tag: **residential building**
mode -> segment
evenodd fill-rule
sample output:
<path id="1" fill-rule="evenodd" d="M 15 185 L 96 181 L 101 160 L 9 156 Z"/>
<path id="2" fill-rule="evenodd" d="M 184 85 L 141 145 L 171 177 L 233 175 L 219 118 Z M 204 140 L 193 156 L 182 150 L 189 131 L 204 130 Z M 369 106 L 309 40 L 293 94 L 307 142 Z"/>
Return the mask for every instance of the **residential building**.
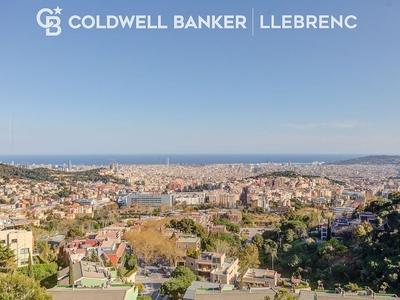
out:
<path id="1" fill-rule="evenodd" d="M 33 238 L 32 231 L 24 230 L 17 230 L 12 229 L 8 230 L 4 230 L 0 231 L 0 243 L 7 245 L 10 249 L 14 251 L 17 267 L 26 266 L 29 262 L 29 253 L 33 254 L 32 253 L 33 243 Z"/>
<path id="2" fill-rule="evenodd" d="M 339 293 L 337 292 L 328 291 L 318 290 L 312 291 L 300 290 L 298 298 L 300 300 L 335 300 L 339 299 L 346 300 L 362 300 L 366 299 L 383 300 L 390 298 L 388 294 L 384 296 L 373 293 L 372 295 L 368 295 L 366 291 L 362 291 L 357 293 L 349 292 L 344 292 L 342 289 Z M 398 297 L 394 296 L 395 300 Z"/>
<path id="3" fill-rule="evenodd" d="M 144 206 L 157 207 L 163 205 L 171 207 L 173 203 L 173 196 L 168 194 L 161 194 L 139 193 L 130 193 L 128 194 L 123 194 L 116 196 L 116 200 L 119 206 L 133 206 L 135 205 L 140 206 Z"/>
<path id="4" fill-rule="evenodd" d="M 73 264 L 72 268 L 73 272 L 74 283 L 78 286 L 87 287 L 105 287 L 112 276 L 111 272 L 107 270 L 101 262 L 96 262 L 80 261 Z M 66 267 L 58 272 L 57 277 L 58 285 L 69 285 L 69 267 Z"/>
<path id="5" fill-rule="evenodd" d="M 187 192 L 189 193 L 179 193 L 173 194 L 174 200 L 177 203 L 189 205 L 198 205 L 205 202 L 205 193 L 203 192 L 195 192 L 191 193 Z"/>
<path id="6" fill-rule="evenodd" d="M 188 249 L 200 250 L 201 242 L 200 238 L 194 235 L 181 235 L 176 242 L 178 248 L 185 251 L 185 254 Z"/>
<path id="7" fill-rule="evenodd" d="M 225 225 L 211 225 L 209 228 L 209 230 L 213 233 L 227 233 L 228 231 Z"/>
<path id="8" fill-rule="evenodd" d="M 107 300 L 111 299 L 116 300 L 136 300 L 138 295 L 138 288 L 134 286 L 129 286 L 109 287 L 105 288 L 74 288 L 76 289 L 61 287 L 55 287 L 46 291 L 53 296 L 53 300 L 63 300 L 80 299 L 93 300 L 91 299 L 100 300 Z"/>
<path id="9" fill-rule="evenodd" d="M 91 205 L 83 205 L 76 203 L 75 203 L 70 206 L 65 206 L 65 211 L 75 214 L 75 216 L 83 217 L 86 216 L 93 217 L 94 213 Z"/>
<path id="10" fill-rule="evenodd" d="M 197 275 L 203 276 L 210 281 L 219 283 L 224 284 L 232 284 L 236 283 L 239 268 L 238 264 L 239 260 L 236 258 L 226 258 L 225 253 L 207 252 L 202 252 L 198 258 L 186 257 L 186 261 L 185 265 L 189 268 Z"/>
<path id="11" fill-rule="evenodd" d="M 320 236 L 321 240 L 327 240 L 328 238 L 329 227 L 327 223 L 322 223 L 324 224 L 320 224 L 320 231 L 321 235 Z"/>
<path id="12" fill-rule="evenodd" d="M 267 295 L 271 299 L 273 299 L 276 293 L 276 291 L 270 288 L 252 288 L 244 290 L 235 290 L 232 285 L 195 281 L 194 281 L 187 290 L 182 300 L 209 300 L 213 299 L 220 300 L 229 300 L 233 299 L 238 300 L 257 300 L 264 299 Z"/>
<path id="13" fill-rule="evenodd" d="M 122 243 L 121 242 L 118 246 L 115 241 L 109 240 L 105 240 L 107 241 L 103 241 L 100 247 L 100 248 L 102 252 L 101 257 L 103 260 L 107 260 L 111 262 L 114 266 L 119 264 L 124 265 L 124 262 L 120 261 L 121 258 L 125 252 L 126 246 L 126 244 Z"/>
<path id="14" fill-rule="evenodd" d="M 280 277 L 282 275 L 273 270 L 263 269 L 253 269 L 249 268 L 246 272 L 242 279 L 243 283 L 252 285 L 255 284 L 259 286 L 272 287 L 278 286 L 277 285 L 278 280 Z"/>

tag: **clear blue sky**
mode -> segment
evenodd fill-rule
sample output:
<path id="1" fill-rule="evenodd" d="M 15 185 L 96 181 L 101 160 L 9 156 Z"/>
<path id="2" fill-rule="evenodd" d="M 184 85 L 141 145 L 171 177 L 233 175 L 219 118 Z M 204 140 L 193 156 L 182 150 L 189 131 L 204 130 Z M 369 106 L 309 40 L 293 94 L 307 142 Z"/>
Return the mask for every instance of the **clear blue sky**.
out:
<path id="1" fill-rule="evenodd" d="M 0 8 L 0 154 L 159 153 L 344 153 L 399 154 L 400 140 L 400 22 L 400 2 L 394 0 L 61 0 L 1 0 Z M 356 29 L 258 29 L 257 24 L 259 15 L 303 14 L 355 15 L 358 19 Z M 163 30 L 138 29 L 90 30 L 68 28 L 68 17 L 75 15 L 134 15 L 139 14 L 160 15 L 170 28 Z M 247 16 L 248 29 L 226 30 L 196 29 L 178 30 L 172 28 L 173 15 L 242 14 Z M 55 9 L 58 5 L 61 9 L 62 34 L 49 38 L 36 21 L 36 13 L 43 8 Z M 10 149 L 10 117 L 14 123 L 13 150 Z M 251 12 L 253 8 L 256 15 L 254 37 L 251 30 Z"/>

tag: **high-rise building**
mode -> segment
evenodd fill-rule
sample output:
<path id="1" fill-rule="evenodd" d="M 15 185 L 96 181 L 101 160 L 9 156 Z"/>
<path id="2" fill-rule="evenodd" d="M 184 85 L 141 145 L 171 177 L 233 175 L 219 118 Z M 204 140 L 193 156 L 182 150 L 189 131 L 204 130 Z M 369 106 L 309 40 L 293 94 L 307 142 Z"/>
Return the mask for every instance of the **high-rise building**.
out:
<path id="1" fill-rule="evenodd" d="M 71 160 L 69 160 L 68 165 L 68 170 L 71 171 L 72 169 L 72 164 Z"/>
<path id="2" fill-rule="evenodd" d="M 169 157 L 167 157 L 166 160 L 166 165 L 169 165 Z"/>

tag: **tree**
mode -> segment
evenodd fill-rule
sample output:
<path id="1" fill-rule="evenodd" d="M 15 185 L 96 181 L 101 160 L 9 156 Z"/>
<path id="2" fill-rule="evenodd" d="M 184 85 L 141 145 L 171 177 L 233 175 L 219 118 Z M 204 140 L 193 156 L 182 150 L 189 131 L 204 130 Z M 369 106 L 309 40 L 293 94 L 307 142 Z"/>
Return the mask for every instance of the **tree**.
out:
<path id="1" fill-rule="evenodd" d="M 346 246 L 342 245 L 337 239 L 333 238 L 328 241 L 325 241 L 321 243 L 321 247 L 318 249 L 318 253 L 322 259 L 325 263 L 329 264 L 347 254 L 348 250 Z"/>
<path id="2" fill-rule="evenodd" d="M 384 281 L 380 287 L 380 292 L 385 293 L 386 293 L 386 289 L 390 286 L 385 282 Z"/>
<path id="3" fill-rule="evenodd" d="M 176 219 L 171 219 L 170 222 L 169 227 L 176 229 L 178 229 L 178 220 Z"/>
<path id="4" fill-rule="evenodd" d="M 278 246 L 276 242 L 270 239 L 265 239 L 264 242 L 263 247 L 266 253 L 269 254 L 277 251 Z"/>
<path id="5" fill-rule="evenodd" d="M 296 300 L 297 298 L 288 291 L 286 290 L 281 289 L 275 294 L 274 299 L 275 300 Z"/>
<path id="6" fill-rule="evenodd" d="M 297 239 L 298 237 L 294 230 L 290 229 L 288 229 L 285 233 L 285 239 L 287 243 L 290 243 Z"/>
<path id="7" fill-rule="evenodd" d="M 394 191 L 396 192 L 392 192 L 388 195 L 388 199 L 392 201 L 393 204 L 397 204 L 400 203 L 400 192 L 398 191 Z"/>
<path id="8" fill-rule="evenodd" d="M 51 280 L 49 277 L 56 275 L 57 271 L 57 264 L 55 263 L 48 263 L 46 264 L 36 264 L 32 265 L 33 272 L 34 276 L 34 279 L 38 282 L 42 281 L 43 280 Z M 25 266 L 17 269 L 17 272 L 24 275 L 28 276 L 29 272 L 29 266 Z"/>
<path id="9" fill-rule="evenodd" d="M 129 256 L 127 262 L 128 268 L 131 270 L 135 268 L 137 268 L 137 259 L 136 257 L 132 255 L 133 256 Z"/>
<path id="10" fill-rule="evenodd" d="M 6 272 L 10 270 L 11 268 L 15 267 L 15 256 L 14 251 L 9 248 L 9 247 L 2 244 L 0 244 L 0 270 Z"/>
<path id="11" fill-rule="evenodd" d="M 143 292 L 145 289 L 144 285 L 141 283 L 137 283 L 138 282 L 134 283 L 134 284 L 138 290 L 139 294 L 143 293 Z"/>
<path id="12" fill-rule="evenodd" d="M 150 296 L 146 295 L 140 295 L 142 296 L 138 296 L 137 299 L 138 300 L 152 300 L 152 298 Z"/>
<path id="13" fill-rule="evenodd" d="M 52 300 L 53 298 L 51 295 L 47 294 L 45 289 L 41 287 L 35 280 L 25 275 L 14 272 L 10 272 L 5 276 L 0 278 L 0 299 L 9 300 L 19 300 L 23 299 L 28 300 Z"/>
<path id="14" fill-rule="evenodd" d="M 122 281 L 124 281 L 124 275 L 125 271 L 123 267 L 121 266 L 120 265 L 117 269 L 117 277 Z"/>
<path id="15" fill-rule="evenodd" d="M 232 223 L 229 219 L 225 218 L 218 219 L 216 216 L 213 221 L 214 224 L 217 225 L 225 225 L 228 231 L 232 233 L 239 233 L 240 231 L 240 227 L 236 224 Z"/>
<path id="16" fill-rule="evenodd" d="M 187 248 L 187 257 L 189 257 L 197 259 L 200 257 L 200 250 L 198 249 L 189 248 L 188 250 Z"/>
<path id="17" fill-rule="evenodd" d="M 185 293 L 188 287 L 190 286 L 191 282 L 185 279 L 185 278 L 180 277 L 178 278 L 174 278 L 171 280 L 164 282 L 159 289 L 159 292 L 161 296 L 169 295 L 169 299 L 177 300 L 182 298 L 182 297 Z"/>
<path id="18" fill-rule="evenodd" d="M 164 296 L 167 295 L 173 299 L 181 299 L 185 293 L 187 289 L 194 280 L 196 280 L 196 275 L 188 268 L 184 266 L 178 266 L 171 275 L 173 279 L 162 284 L 159 290 L 160 295 Z"/>
<path id="19" fill-rule="evenodd" d="M 302 260 L 297 254 L 295 254 L 291 255 L 288 259 L 288 263 L 287 261 L 288 266 L 292 267 L 293 268 L 299 266 L 301 264 Z"/>
<path id="20" fill-rule="evenodd" d="M 74 275 L 73 267 L 73 263 L 71 259 L 70 258 L 69 265 L 69 284 L 72 286 L 74 286 L 75 282 Z"/>
<path id="21" fill-rule="evenodd" d="M 193 272 L 192 270 L 185 266 L 179 266 L 172 272 L 171 276 L 174 278 L 184 277 L 185 278 L 192 282 L 192 281 L 196 280 L 196 276 Z"/>
<path id="22" fill-rule="evenodd" d="M 178 260 L 184 257 L 185 255 L 185 251 L 179 247 L 178 246 L 176 242 L 176 238 L 169 238 L 171 239 L 164 238 L 163 246 L 159 249 L 159 253 L 165 260 L 169 262 L 170 265 L 175 266 Z"/>
<path id="23" fill-rule="evenodd" d="M 241 222 L 240 220 L 240 225 L 243 227 L 252 227 L 253 225 L 253 223 L 251 217 L 249 215 L 245 215 L 244 217 L 243 215 Z"/>
<path id="24" fill-rule="evenodd" d="M 195 225 L 196 225 L 195 221 L 193 219 L 185 218 L 178 222 L 178 227 L 182 232 L 187 233 L 193 233 Z"/>
<path id="25" fill-rule="evenodd" d="M 231 249 L 231 247 L 227 241 L 220 239 L 216 239 L 215 242 L 215 252 L 224 253 L 229 253 Z"/>
<path id="26" fill-rule="evenodd" d="M 251 243 L 247 243 L 244 249 L 242 249 L 239 253 L 239 263 L 240 271 L 241 275 L 245 275 L 244 274 L 248 268 L 257 268 L 260 264 L 259 258 L 259 254 L 257 246 Z"/>
<path id="27" fill-rule="evenodd" d="M 97 251 L 95 250 L 94 249 L 91 253 L 90 261 L 93 262 L 99 262 L 100 260 L 97 254 Z"/>
<path id="28" fill-rule="evenodd" d="M 55 249 L 52 249 L 46 241 L 42 240 L 35 240 L 35 248 L 38 249 L 40 255 L 43 259 L 47 261 L 52 262 L 57 260 L 57 255 Z"/>
<path id="29" fill-rule="evenodd" d="M 386 209 L 387 208 L 391 205 L 390 201 L 388 201 L 381 199 L 376 200 L 372 201 L 366 206 L 365 211 L 369 212 L 378 213 L 382 210 Z"/>
<path id="30" fill-rule="evenodd" d="M 348 284 L 344 285 L 344 289 L 349 292 L 356 292 L 361 290 L 361 288 L 355 283 L 353 283 L 349 282 Z"/>
<path id="31" fill-rule="evenodd" d="M 318 246 L 318 245 L 314 239 L 312 238 L 307 238 L 305 241 L 305 243 L 303 245 L 304 250 L 310 254 L 315 252 Z"/>
<path id="32" fill-rule="evenodd" d="M 31 252 L 29 250 L 29 254 L 28 269 L 28 277 L 35 279 L 34 274 L 32 260 Z"/>
<path id="33" fill-rule="evenodd" d="M 259 251 L 261 251 L 263 246 L 264 241 L 263 237 L 259 234 L 257 232 L 256 236 L 255 234 L 252 240 L 253 244 L 255 244 L 257 247 Z"/>
<path id="34" fill-rule="evenodd" d="M 367 222 L 364 221 L 364 222 L 360 224 L 354 229 L 352 234 L 357 241 L 358 243 L 362 243 L 368 241 L 370 237 L 369 237 L 371 232 L 374 230 L 371 224 Z"/>
<path id="35" fill-rule="evenodd" d="M 81 237 L 85 237 L 85 234 L 80 227 L 73 227 L 69 228 L 69 229 L 67 233 L 67 237 L 72 238 Z"/>
<path id="36" fill-rule="evenodd" d="M 125 234 L 125 238 L 130 244 L 134 252 L 138 257 L 143 259 L 146 263 L 148 263 L 155 258 L 156 254 L 158 254 L 164 246 L 163 245 L 165 239 L 159 231 L 149 230 L 150 231 L 133 232 L 129 232 Z"/>

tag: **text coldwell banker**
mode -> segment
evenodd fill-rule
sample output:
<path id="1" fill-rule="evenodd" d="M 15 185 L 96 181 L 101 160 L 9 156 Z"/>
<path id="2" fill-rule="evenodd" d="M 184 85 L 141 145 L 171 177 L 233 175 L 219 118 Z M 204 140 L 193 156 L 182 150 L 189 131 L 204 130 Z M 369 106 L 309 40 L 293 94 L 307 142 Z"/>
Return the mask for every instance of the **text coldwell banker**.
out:
<path id="1" fill-rule="evenodd" d="M 269 16 L 261 15 L 257 18 L 259 21 L 258 25 L 260 29 L 320 29 L 343 28 L 353 29 L 357 27 L 356 21 L 357 17 L 353 15 L 341 15 L 337 16 L 327 15 L 282 15 L 278 17 L 271 15 Z M 163 19 L 161 15 L 154 16 L 148 15 L 108 15 L 104 16 L 96 15 L 73 15 L 68 18 L 68 26 L 73 29 L 114 29 L 118 28 L 137 29 L 169 29 L 168 23 L 164 23 Z M 193 16 L 173 15 L 172 22 L 172 29 L 247 29 L 247 19 L 245 15 L 215 15 Z M 57 36 L 61 34 L 63 28 L 61 13 L 62 9 L 58 5 L 55 9 L 43 8 L 37 13 L 36 19 L 39 26 L 44 29 L 46 36 Z M 251 24 L 252 31 L 254 34 L 255 23 L 254 10 L 252 11 Z"/>
<path id="2" fill-rule="evenodd" d="M 259 15 L 259 29 L 308 29 L 313 28 L 317 29 L 346 28 L 353 29 L 358 26 L 356 23 L 357 17 L 353 15 L 349 15 L 345 16 L 341 15 L 337 16 L 325 15 L 280 15 L 282 16 L 269 15 L 271 16 Z M 147 15 L 133 15 L 129 16 L 115 15 L 99 16 L 86 15 L 84 16 L 74 15 L 69 18 L 68 24 L 73 29 L 77 29 L 81 28 L 88 29 L 114 29 L 119 27 L 123 28 L 146 29 L 168 29 L 169 27 L 163 20 L 161 14 L 154 17 Z M 193 16 L 173 15 L 173 29 L 201 29 L 205 28 L 212 29 L 247 29 L 247 18 L 243 15 L 217 15 Z"/>

